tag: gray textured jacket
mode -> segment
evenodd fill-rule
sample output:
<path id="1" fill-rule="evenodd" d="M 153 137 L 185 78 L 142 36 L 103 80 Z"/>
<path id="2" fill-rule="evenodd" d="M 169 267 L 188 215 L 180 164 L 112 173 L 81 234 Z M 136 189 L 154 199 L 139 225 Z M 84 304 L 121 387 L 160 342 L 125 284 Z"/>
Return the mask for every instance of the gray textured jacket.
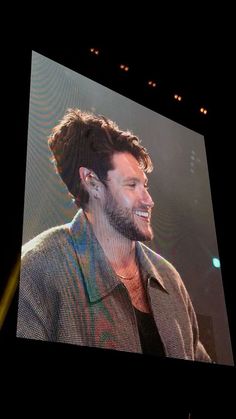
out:
<path id="1" fill-rule="evenodd" d="M 17 332 L 17 337 L 67 343 L 133 352 L 141 352 L 141 347 L 135 313 L 126 289 L 114 273 L 83 212 L 79 210 L 71 223 L 50 229 L 42 233 L 23 246 L 22 253 Z M 141 243 L 137 242 L 136 249 L 151 309 L 163 343 L 166 355 L 170 357 L 194 360 L 211 361 L 200 341 L 196 316 L 189 296 L 179 275 L 173 266 L 163 258 Z"/>

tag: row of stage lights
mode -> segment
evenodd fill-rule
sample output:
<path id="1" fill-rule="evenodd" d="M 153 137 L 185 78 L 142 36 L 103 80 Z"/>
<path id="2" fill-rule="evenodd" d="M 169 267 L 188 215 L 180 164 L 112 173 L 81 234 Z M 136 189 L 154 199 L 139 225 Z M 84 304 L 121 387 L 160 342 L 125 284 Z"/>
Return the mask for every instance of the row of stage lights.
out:
<path id="1" fill-rule="evenodd" d="M 147 85 L 151 88 L 156 88 L 157 86 L 157 82 L 152 80 L 148 80 L 147 83 Z M 119 66 L 120 70 L 127 72 L 129 71 L 129 66 L 124 64 L 120 64 Z M 92 54 L 99 55 L 100 51 L 98 49 L 94 48 L 90 48 L 90 51 Z M 173 98 L 177 101 L 182 101 L 182 96 L 179 95 L 175 93 L 173 96 Z M 202 107 L 198 111 L 204 115 L 206 115 L 208 111 L 207 110 L 206 108 Z"/>

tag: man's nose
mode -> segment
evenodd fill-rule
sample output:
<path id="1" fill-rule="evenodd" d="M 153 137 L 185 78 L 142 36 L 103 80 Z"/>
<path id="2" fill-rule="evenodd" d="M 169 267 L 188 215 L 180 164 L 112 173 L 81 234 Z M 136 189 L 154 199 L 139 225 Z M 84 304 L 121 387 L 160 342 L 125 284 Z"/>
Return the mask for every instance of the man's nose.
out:
<path id="1" fill-rule="evenodd" d="M 154 206 L 154 203 L 151 196 L 147 190 L 148 189 L 144 189 L 142 199 L 143 203 L 151 208 Z"/>

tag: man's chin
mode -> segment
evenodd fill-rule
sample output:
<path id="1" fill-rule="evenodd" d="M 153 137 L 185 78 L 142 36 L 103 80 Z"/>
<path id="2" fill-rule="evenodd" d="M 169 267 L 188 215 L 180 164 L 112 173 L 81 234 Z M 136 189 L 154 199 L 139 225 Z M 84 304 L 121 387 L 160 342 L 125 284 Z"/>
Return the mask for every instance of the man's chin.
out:
<path id="1" fill-rule="evenodd" d="M 139 236 L 140 236 L 138 240 L 139 241 L 143 242 L 150 241 L 154 238 L 153 230 L 150 223 L 148 223 L 145 221 L 144 220 L 141 224 L 136 222 L 136 231 L 137 231 Z"/>
<path id="2" fill-rule="evenodd" d="M 152 231 L 151 231 L 147 233 L 146 234 L 141 232 L 140 231 L 140 236 L 138 240 L 138 241 L 143 242 L 150 242 L 154 237 L 154 235 Z"/>
<path id="3" fill-rule="evenodd" d="M 139 240 L 142 242 L 148 242 L 152 241 L 154 236 L 152 235 L 148 235 L 150 236 L 146 236 L 143 240 Z"/>

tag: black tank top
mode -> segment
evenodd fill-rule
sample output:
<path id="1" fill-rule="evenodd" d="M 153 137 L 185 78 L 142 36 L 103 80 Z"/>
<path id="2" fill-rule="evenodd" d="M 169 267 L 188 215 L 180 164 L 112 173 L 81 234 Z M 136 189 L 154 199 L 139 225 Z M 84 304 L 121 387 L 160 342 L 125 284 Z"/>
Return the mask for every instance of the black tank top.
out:
<path id="1" fill-rule="evenodd" d="M 135 312 L 138 325 L 138 328 L 140 339 L 143 354 L 147 354 L 156 355 L 164 357 L 165 353 L 163 345 L 157 328 L 153 317 L 150 313 L 146 313 L 139 310 L 134 307 Z"/>

